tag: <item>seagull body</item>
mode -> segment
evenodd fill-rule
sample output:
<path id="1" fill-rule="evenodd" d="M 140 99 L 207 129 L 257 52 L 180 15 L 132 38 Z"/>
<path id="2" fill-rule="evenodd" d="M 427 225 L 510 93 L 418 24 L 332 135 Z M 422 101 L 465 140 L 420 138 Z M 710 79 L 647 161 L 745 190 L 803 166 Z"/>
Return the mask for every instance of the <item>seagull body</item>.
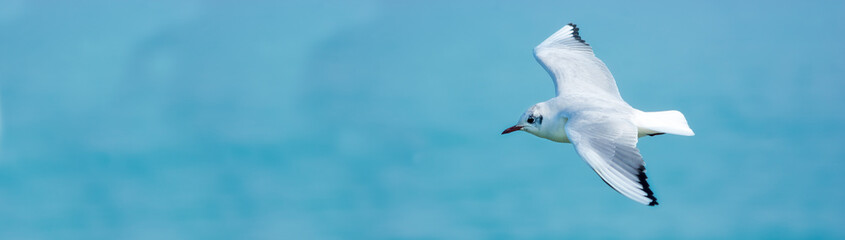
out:
<path id="1" fill-rule="evenodd" d="M 633 108 L 621 98 L 615 80 L 604 63 L 595 56 L 590 46 L 582 40 L 575 24 L 570 23 L 553 34 L 534 49 L 535 58 L 553 78 L 557 97 L 535 104 L 524 113 L 517 124 L 505 130 L 502 134 L 521 130 L 556 142 L 571 143 L 575 146 L 575 150 L 610 187 L 632 200 L 653 206 L 658 204 L 646 180 L 644 162 L 636 146 L 639 137 L 667 134 L 690 136 L 694 135 L 683 115 L 677 111 L 646 112 Z"/>

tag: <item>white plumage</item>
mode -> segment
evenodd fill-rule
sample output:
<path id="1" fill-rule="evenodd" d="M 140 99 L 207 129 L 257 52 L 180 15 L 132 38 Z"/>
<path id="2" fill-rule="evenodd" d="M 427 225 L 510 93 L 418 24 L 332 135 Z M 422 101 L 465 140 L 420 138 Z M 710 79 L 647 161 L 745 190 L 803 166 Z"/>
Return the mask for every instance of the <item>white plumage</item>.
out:
<path id="1" fill-rule="evenodd" d="M 645 112 L 633 108 L 622 99 L 612 75 L 604 63 L 595 56 L 590 45 L 581 39 L 578 27 L 570 23 L 553 34 L 534 49 L 535 57 L 551 76 L 555 82 L 556 97 L 534 105 L 524 113 L 517 124 L 503 132 L 503 134 L 520 130 L 557 142 L 573 143 L 577 152 L 608 185 L 625 196 L 642 204 L 657 205 L 656 199 L 646 180 L 644 161 L 636 146 L 639 137 L 666 133 L 689 136 L 695 135 L 679 111 Z"/>

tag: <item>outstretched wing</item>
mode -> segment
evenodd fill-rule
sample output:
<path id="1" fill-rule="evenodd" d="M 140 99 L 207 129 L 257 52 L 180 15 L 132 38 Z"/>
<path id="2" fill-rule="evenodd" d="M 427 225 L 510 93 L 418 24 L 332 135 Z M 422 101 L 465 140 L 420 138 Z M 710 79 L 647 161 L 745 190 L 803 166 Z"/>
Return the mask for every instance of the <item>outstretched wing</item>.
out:
<path id="1" fill-rule="evenodd" d="M 604 98 L 621 99 L 615 80 L 605 64 L 595 56 L 591 48 L 579 35 L 579 28 L 574 24 L 570 23 L 559 30 L 535 47 L 534 54 L 538 62 L 544 67 L 554 80 L 557 96 L 577 94 L 582 95 L 586 94 L 597 95 Z"/>
<path id="2" fill-rule="evenodd" d="M 595 112 L 590 113 L 583 113 L 570 119 L 566 122 L 565 130 L 570 140 L 574 145 L 577 152 L 609 186 L 625 196 L 640 203 L 653 206 L 658 204 L 646 180 L 644 162 L 636 146 L 637 142 L 637 127 L 631 122 L 625 119 Z"/>

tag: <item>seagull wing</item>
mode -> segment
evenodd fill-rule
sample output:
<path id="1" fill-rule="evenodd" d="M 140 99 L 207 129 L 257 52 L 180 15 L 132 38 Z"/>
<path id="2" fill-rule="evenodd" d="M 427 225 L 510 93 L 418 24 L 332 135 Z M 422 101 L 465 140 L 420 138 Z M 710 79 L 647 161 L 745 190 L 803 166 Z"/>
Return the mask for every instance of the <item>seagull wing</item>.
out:
<path id="1" fill-rule="evenodd" d="M 600 112 L 582 112 L 567 121 L 565 128 L 566 134 L 574 145 L 577 152 L 608 185 L 625 196 L 640 203 L 653 206 L 658 204 L 646 180 L 644 162 L 636 146 L 637 142 L 637 128 L 630 120 Z"/>
<path id="2" fill-rule="evenodd" d="M 574 24 L 570 23 L 553 34 L 534 48 L 534 55 L 538 62 L 544 67 L 554 80 L 557 96 L 564 95 L 582 95 L 586 94 L 597 95 L 603 98 L 608 98 L 622 100 L 615 81 L 612 75 L 604 63 L 594 55 L 592 49 L 579 35 L 579 28 Z"/>

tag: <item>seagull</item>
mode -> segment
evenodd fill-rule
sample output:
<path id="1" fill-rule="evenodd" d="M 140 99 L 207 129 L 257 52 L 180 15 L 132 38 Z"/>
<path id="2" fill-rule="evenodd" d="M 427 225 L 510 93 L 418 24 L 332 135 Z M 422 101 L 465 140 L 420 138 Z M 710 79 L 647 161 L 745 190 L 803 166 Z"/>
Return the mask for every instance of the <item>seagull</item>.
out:
<path id="1" fill-rule="evenodd" d="M 587 162 L 606 184 L 623 195 L 639 203 L 654 206 L 659 205 L 646 179 L 644 161 L 636 146 L 639 137 L 669 134 L 688 136 L 694 135 L 682 113 L 675 110 L 652 112 L 645 112 L 634 108 L 622 99 L 614 78 L 604 63 L 594 55 L 592 48 L 579 36 L 579 28 L 570 22 L 534 48 L 534 56 L 554 80 L 556 96 L 546 101 L 535 104 L 522 114 L 517 124 L 503 131 L 502 135 L 517 131 L 524 131 L 555 142 L 572 143 L 580 157 Z"/>

